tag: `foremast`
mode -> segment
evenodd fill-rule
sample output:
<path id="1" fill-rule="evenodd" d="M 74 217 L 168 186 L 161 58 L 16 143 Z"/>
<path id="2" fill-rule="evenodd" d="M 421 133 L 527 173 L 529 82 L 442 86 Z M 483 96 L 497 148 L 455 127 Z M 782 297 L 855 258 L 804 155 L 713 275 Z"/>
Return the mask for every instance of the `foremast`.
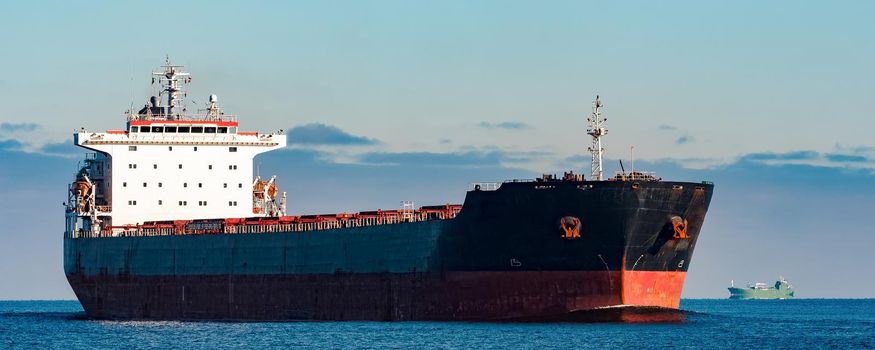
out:
<path id="1" fill-rule="evenodd" d="M 604 149 L 601 142 L 601 137 L 607 134 L 608 130 L 603 126 L 606 119 L 601 116 L 601 112 L 602 104 L 598 95 L 594 101 L 593 100 L 592 115 L 587 119 L 588 123 L 588 128 L 587 132 L 592 138 L 592 146 L 588 148 L 592 156 L 591 173 L 591 178 L 594 180 L 600 181 L 604 180 L 603 169 L 603 155 Z"/>

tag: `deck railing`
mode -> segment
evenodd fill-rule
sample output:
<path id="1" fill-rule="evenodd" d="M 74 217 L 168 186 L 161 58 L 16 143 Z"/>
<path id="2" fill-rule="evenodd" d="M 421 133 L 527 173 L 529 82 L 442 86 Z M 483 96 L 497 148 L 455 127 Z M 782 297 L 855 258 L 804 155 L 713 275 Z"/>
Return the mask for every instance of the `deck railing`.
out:
<path id="1" fill-rule="evenodd" d="M 456 217 L 461 210 L 462 205 L 446 205 L 421 208 L 412 212 L 403 212 L 399 210 L 369 212 L 350 214 L 341 214 L 302 216 L 266 217 L 231 219 L 197 220 L 183 220 L 147 223 L 140 225 L 112 226 L 96 232 L 80 230 L 75 232 L 65 232 L 65 238 L 133 237 L 209 234 L 248 234 L 290 232 L 302 232 L 396 224 L 451 219 Z"/>

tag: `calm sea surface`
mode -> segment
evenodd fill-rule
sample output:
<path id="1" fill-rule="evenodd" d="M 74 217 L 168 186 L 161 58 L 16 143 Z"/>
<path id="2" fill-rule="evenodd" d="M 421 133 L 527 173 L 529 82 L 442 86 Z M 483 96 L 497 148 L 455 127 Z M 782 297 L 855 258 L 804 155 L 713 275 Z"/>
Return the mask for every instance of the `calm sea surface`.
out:
<path id="1" fill-rule="evenodd" d="M 766 348 L 792 348 L 875 349 L 875 300 L 796 299 L 768 301 L 682 300 L 681 308 L 690 312 L 685 323 L 661 324 L 521 324 L 418 322 L 387 323 L 383 322 L 299 322 L 277 323 L 189 322 L 126 322 L 86 320 L 77 301 L 0 301 L 0 348 L 64 348 L 153 348 L 172 349 L 257 348 L 314 348 L 318 349 L 369 348 L 377 349 L 400 348 L 552 349 L 557 348 L 724 348 L 743 349 Z"/>

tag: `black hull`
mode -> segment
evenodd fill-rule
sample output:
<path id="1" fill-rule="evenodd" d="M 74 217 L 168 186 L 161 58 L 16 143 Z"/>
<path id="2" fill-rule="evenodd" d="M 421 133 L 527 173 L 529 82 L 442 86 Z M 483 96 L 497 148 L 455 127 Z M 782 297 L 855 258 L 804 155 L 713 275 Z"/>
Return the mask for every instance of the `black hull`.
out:
<path id="1" fill-rule="evenodd" d="M 588 310 L 605 315 L 629 315 L 631 311 L 597 311 L 609 306 L 634 305 L 638 307 L 677 308 L 684 279 L 711 197 L 714 185 L 665 182 L 556 182 L 505 183 L 498 191 L 469 191 L 462 211 L 455 219 L 305 232 L 65 239 L 65 272 L 89 317 L 111 319 L 360 320 L 556 320 Z M 674 216 L 687 220 L 682 236 L 671 226 Z M 568 217 L 578 220 L 569 234 Z"/>

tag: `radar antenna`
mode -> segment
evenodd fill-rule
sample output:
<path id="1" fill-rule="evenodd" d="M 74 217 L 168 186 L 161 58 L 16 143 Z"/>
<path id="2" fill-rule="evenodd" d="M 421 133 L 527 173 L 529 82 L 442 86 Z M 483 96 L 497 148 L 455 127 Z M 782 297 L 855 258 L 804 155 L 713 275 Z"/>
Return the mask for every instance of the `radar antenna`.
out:
<path id="1" fill-rule="evenodd" d="M 186 94 L 181 88 L 181 83 L 191 83 L 191 78 L 190 73 L 181 71 L 184 65 L 172 65 L 168 55 L 163 66 L 164 72 L 152 72 L 153 76 L 152 83 L 157 82 L 164 85 L 160 95 L 167 97 L 167 106 L 164 115 L 169 120 L 175 119 L 174 109 Z"/>
<path id="2" fill-rule="evenodd" d="M 588 124 L 587 134 L 592 135 L 592 146 L 588 148 L 588 149 L 592 155 L 592 173 L 591 178 L 598 181 L 603 181 L 603 169 L 602 164 L 604 148 L 602 148 L 601 141 L 601 137 L 607 134 L 608 130 L 602 126 L 606 119 L 601 117 L 601 109 L 603 105 L 601 104 L 598 94 L 593 102 L 593 111 L 591 117 L 587 118 Z"/>

